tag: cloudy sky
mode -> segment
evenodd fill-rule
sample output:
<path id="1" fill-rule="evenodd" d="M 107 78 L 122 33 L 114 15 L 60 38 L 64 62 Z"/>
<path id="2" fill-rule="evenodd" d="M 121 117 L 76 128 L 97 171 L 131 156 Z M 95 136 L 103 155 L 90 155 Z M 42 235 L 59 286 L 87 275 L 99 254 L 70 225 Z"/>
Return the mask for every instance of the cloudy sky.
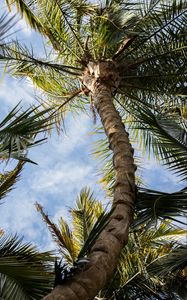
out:
<path id="1" fill-rule="evenodd" d="M 73 204 L 79 191 L 85 186 L 89 186 L 94 190 L 96 198 L 103 199 L 104 195 L 98 183 L 99 179 L 98 172 L 98 162 L 94 161 L 91 152 L 93 141 L 93 136 L 89 134 L 94 128 L 92 119 L 87 114 L 82 114 L 77 117 L 73 116 L 69 116 L 66 121 L 66 132 L 59 136 L 54 132 L 48 142 L 31 150 L 28 157 L 37 162 L 38 166 L 30 164 L 26 164 L 22 173 L 21 179 L 16 185 L 15 189 L 9 194 L 0 207 L 0 228 L 3 228 L 6 233 L 16 233 L 20 236 L 24 236 L 24 241 L 32 241 L 41 249 L 50 249 L 54 247 L 45 225 L 36 211 L 34 205 L 37 200 L 45 209 L 53 221 L 57 222 L 60 216 L 62 216 L 69 221 L 68 210 Z M 19 80 L 8 75 L 4 77 L 3 74 L 0 74 L 0 96 L 1 108 L 0 115 L 1 119 L 21 100 L 24 107 L 34 102 L 35 96 L 35 92 L 30 81 L 23 80 Z M 152 159 L 149 162 L 145 156 L 143 159 L 146 167 L 142 169 L 141 174 L 147 187 L 171 192 L 179 189 L 183 186 L 174 175 L 163 169 L 157 162 Z M 14 28 L 15 35 L 24 43 L 31 44 L 38 54 L 43 52 L 42 40 L 40 39 L 39 35 L 28 28 L 24 20 L 20 20 Z M 5 7 L 1 0 L 0 9 L 0 13 Z M 1 166 L 1 171 L 6 170 L 7 166 Z"/>

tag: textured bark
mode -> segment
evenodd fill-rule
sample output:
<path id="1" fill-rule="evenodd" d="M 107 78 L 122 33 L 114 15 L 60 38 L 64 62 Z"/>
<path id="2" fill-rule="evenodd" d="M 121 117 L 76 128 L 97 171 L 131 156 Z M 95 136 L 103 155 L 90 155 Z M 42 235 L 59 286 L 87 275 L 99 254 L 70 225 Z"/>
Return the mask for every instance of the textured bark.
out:
<path id="1" fill-rule="evenodd" d="M 128 135 L 122 122 L 121 118 L 112 101 L 112 91 L 118 81 L 118 75 L 107 61 L 107 64 L 101 66 L 96 65 L 87 69 L 84 77 L 83 82 L 86 87 L 92 94 L 94 104 L 100 117 L 109 141 L 110 148 L 113 152 L 113 162 L 116 175 L 116 180 L 114 188 L 113 212 L 111 216 L 108 224 L 98 238 L 91 250 L 89 257 L 89 263 L 87 263 L 85 269 L 78 274 L 67 283 L 61 286 L 57 286 L 44 300 L 93 300 L 96 295 L 106 284 L 111 277 L 116 267 L 119 255 L 124 245 L 127 243 L 129 226 L 132 219 L 132 210 L 134 199 L 135 179 L 135 167 L 133 159 L 133 149 L 129 141 Z"/>

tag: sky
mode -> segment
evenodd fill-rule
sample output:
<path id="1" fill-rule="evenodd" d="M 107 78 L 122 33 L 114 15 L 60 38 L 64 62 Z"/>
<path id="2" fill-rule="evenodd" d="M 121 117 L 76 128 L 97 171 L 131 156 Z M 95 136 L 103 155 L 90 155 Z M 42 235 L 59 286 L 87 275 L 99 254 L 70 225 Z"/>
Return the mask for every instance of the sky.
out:
<path id="1" fill-rule="evenodd" d="M 69 115 L 65 122 L 66 131 L 59 136 L 54 132 L 47 142 L 30 150 L 28 157 L 39 164 L 37 166 L 32 164 L 27 163 L 24 167 L 21 178 L 14 188 L 3 201 L 3 203 L 0 207 L 0 227 L 4 230 L 6 234 L 13 234 L 17 233 L 20 237 L 24 236 L 24 241 L 28 242 L 32 242 L 41 250 L 49 250 L 54 249 L 54 245 L 49 234 L 46 226 L 43 222 L 34 205 L 36 201 L 40 203 L 48 214 L 52 221 L 57 222 L 61 216 L 70 222 L 68 211 L 73 204 L 78 194 L 83 187 L 88 186 L 94 191 L 95 196 L 104 201 L 104 193 L 99 185 L 98 162 L 94 160 L 91 154 L 93 145 L 94 138 L 90 133 L 94 128 L 93 119 L 88 115 L 83 113 L 77 117 Z M 36 93 L 30 81 L 26 80 L 19 80 L 8 75 L 4 76 L 0 68 L 0 101 L 1 105 L 0 116 L 1 120 L 19 101 L 26 107 L 35 101 Z M 173 175 L 162 167 L 152 157 L 149 161 L 146 155 L 142 159 L 145 167 L 141 170 L 141 175 L 145 183 L 146 187 L 173 193 L 183 187 L 186 183 L 181 183 L 177 177 Z M 20 20 L 14 27 L 14 33 L 23 43 L 30 44 L 36 49 L 37 53 L 42 53 L 42 41 L 39 35 L 35 32 L 30 30 L 24 20 Z M 1 0 L 0 9 L 0 14 L 5 9 L 4 2 Z M 7 166 L 3 165 L 0 170 L 7 170 Z"/>

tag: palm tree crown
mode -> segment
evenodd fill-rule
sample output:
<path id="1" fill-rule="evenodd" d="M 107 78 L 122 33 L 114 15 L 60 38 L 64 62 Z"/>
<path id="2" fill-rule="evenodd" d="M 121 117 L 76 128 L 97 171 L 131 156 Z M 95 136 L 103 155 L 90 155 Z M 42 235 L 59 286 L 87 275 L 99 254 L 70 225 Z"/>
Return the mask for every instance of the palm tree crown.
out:
<path id="1" fill-rule="evenodd" d="M 130 118 L 133 132 L 137 132 L 136 139 L 141 142 L 141 147 L 152 148 L 154 153 L 164 159 L 169 166 L 175 170 L 185 179 L 186 151 L 185 115 L 186 75 L 186 57 L 185 52 L 186 46 L 185 31 L 186 9 L 186 1 L 179 0 L 139 1 L 134 2 L 130 1 L 106 1 L 101 4 L 78 0 L 70 1 L 57 0 L 53 1 L 46 1 L 6 0 L 10 10 L 14 2 L 18 11 L 25 17 L 30 26 L 41 33 L 44 37 L 48 39 L 54 51 L 51 60 L 43 60 L 34 56 L 33 52 L 16 42 L 11 46 L 1 45 L 1 60 L 6 60 L 16 76 L 29 76 L 37 86 L 45 92 L 45 106 L 59 108 L 59 112 L 56 116 L 56 121 L 60 122 L 64 111 L 68 109 L 82 109 L 83 105 L 88 103 L 87 98 L 91 90 L 90 81 L 92 86 L 96 80 L 106 81 L 111 86 L 115 104 L 119 106 L 126 120 Z M 97 105 L 91 101 L 91 106 Z"/>

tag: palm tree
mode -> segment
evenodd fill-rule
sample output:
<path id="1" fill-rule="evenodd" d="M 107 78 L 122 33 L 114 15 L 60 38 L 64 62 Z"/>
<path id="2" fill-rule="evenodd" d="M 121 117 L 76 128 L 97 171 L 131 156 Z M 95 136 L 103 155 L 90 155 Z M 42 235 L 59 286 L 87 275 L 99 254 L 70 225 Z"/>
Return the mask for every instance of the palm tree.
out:
<path id="1" fill-rule="evenodd" d="M 0 298 L 7 300 L 31 300 L 41 299 L 46 293 L 50 291 L 53 286 L 54 277 L 53 270 L 53 265 L 54 259 L 49 252 L 39 253 L 34 247 L 29 244 L 23 244 L 21 239 L 16 236 L 12 237 L 4 237 L 3 234 L 0 238 Z"/>
<path id="2" fill-rule="evenodd" d="M 15 2 L 19 12 L 25 16 L 30 26 L 41 33 L 51 44 L 54 50 L 52 60 L 42 60 L 34 56 L 32 51 L 16 42 L 12 44 L 1 44 L 0 55 L 0 60 L 6 62 L 6 68 L 16 75 L 30 77 L 36 85 L 46 93 L 46 98 L 43 102 L 44 106 L 56 107 L 56 122 L 62 120 L 64 112 L 68 109 L 78 109 L 88 102 L 88 96 L 93 111 L 97 111 L 107 137 L 113 158 L 113 168 L 115 175 L 115 181 L 112 192 L 113 196 L 113 206 L 109 222 L 93 245 L 86 268 L 68 284 L 56 287 L 52 293 L 44 299 L 67 299 L 71 300 L 84 299 L 91 299 L 103 288 L 114 272 L 121 250 L 127 242 L 129 229 L 132 219 L 135 196 L 135 166 L 133 156 L 134 151 L 129 141 L 129 137 L 121 118 L 119 107 L 123 110 L 126 120 L 131 119 L 130 126 L 135 133 L 139 140 L 140 136 L 144 146 L 150 147 L 172 168 L 185 178 L 187 173 L 186 168 L 187 159 L 185 125 L 183 116 L 172 117 L 172 124 L 170 108 L 178 106 L 185 108 L 184 96 L 186 91 L 185 67 L 186 63 L 185 48 L 185 22 L 186 0 L 163 0 L 125 1 L 107 0 L 102 3 L 92 3 L 80 0 L 28 0 L 6 0 L 9 7 Z"/>
<path id="3" fill-rule="evenodd" d="M 150 226 L 144 222 L 144 225 L 139 225 L 136 221 L 132 231 L 130 232 L 128 244 L 122 251 L 119 259 L 117 271 L 107 286 L 101 290 L 95 299 L 137 299 L 138 297 L 142 300 L 153 299 L 162 299 L 162 295 L 167 299 L 171 299 L 172 294 L 167 287 L 168 275 L 173 279 L 174 273 L 180 273 L 181 267 L 184 268 L 186 261 L 186 250 L 177 243 L 181 238 L 186 236 L 186 231 L 178 228 L 169 223 L 160 222 L 156 227 L 154 223 Z M 76 200 L 74 208 L 70 209 L 70 213 L 73 226 L 69 226 L 67 222 L 61 217 L 57 225 L 51 221 L 49 217 L 44 211 L 40 204 L 36 203 L 36 207 L 46 224 L 57 247 L 60 257 L 62 258 L 60 263 L 56 265 L 56 276 L 55 285 L 64 283 L 81 268 L 83 268 L 93 244 L 102 226 L 108 219 L 101 218 L 106 211 L 101 202 L 95 199 L 92 192 L 87 188 L 83 188 Z M 163 264 L 166 268 L 162 268 Z"/>

